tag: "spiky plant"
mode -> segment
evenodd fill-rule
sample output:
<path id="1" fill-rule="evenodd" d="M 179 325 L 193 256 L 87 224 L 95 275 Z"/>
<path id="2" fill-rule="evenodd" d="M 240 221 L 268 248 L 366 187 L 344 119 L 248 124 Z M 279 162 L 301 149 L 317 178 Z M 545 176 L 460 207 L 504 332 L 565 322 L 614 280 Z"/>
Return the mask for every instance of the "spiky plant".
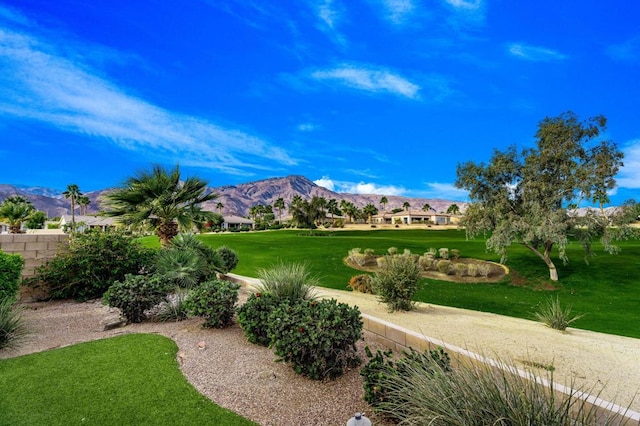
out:
<path id="1" fill-rule="evenodd" d="M 0 300 L 0 349 L 11 348 L 15 346 L 29 334 L 21 311 L 15 305 L 15 299 L 11 297 L 6 297 L 1 299 Z"/>
<path id="2" fill-rule="evenodd" d="M 563 307 L 560 302 L 559 297 L 554 298 L 550 298 L 540 306 L 538 310 L 534 313 L 537 320 L 554 329 L 564 331 L 572 323 L 584 316 L 585 315 L 573 315 L 571 306 Z"/>
<path id="3" fill-rule="evenodd" d="M 262 268 L 258 270 L 258 276 L 261 281 L 256 287 L 259 292 L 271 294 L 275 296 L 282 301 L 294 302 L 302 300 L 311 300 L 316 298 L 315 293 L 315 288 L 318 284 L 318 278 L 311 275 L 306 264 L 302 263 L 286 263 L 281 261 L 268 268 Z"/>

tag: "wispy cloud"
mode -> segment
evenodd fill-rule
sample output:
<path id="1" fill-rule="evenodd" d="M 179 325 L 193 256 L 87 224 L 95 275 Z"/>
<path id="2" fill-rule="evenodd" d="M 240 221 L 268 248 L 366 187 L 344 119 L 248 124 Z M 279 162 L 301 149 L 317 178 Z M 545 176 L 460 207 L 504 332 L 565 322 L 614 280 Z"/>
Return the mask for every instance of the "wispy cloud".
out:
<path id="1" fill-rule="evenodd" d="M 507 46 L 508 51 L 511 55 L 521 59 L 536 62 L 540 62 L 559 61 L 567 59 L 566 55 L 554 50 L 543 47 L 530 45 L 522 43 L 512 43 Z"/>
<path id="2" fill-rule="evenodd" d="M 40 121 L 69 132 L 90 135 L 96 142 L 109 143 L 122 149 L 140 152 L 157 161 L 180 161 L 181 165 L 214 168 L 231 173 L 246 173 L 247 169 L 262 169 L 260 158 L 271 158 L 276 163 L 291 165 L 297 162 L 282 149 L 274 146 L 259 137 L 237 130 L 223 127 L 203 118 L 179 113 L 161 108 L 131 94 L 103 76 L 101 72 L 78 60 L 79 55 L 64 54 L 55 46 L 30 35 L 0 28 L 0 115 Z"/>
<path id="3" fill-rule="evenodd" d="M 383 8 L 385 18 L 394 24 L 399 25 L 403 24 L 412 16 L 416 9 L 416 7 L 413 0 L 381 0 L 380 2 Z"/>
<path id="4" fill-rule="evenodd" d="M 338 193 L 363 194 L 397 195 L 403 195 L 406 191 L 404 188 L 391 185 L 379 185 L 375 183 L 356 182 L 340 181 L 336 181 L 326 176 L 321 177 L 323 178 L 313 181 L 318 185 Z"/>
<path id="5" fill-rule="evenodd" d="M 335 0 L 321 0 L 314 2 L 313 7 L 314 10 L 318 19 L 317 27 L 331 38 L 335 43 L 343 46 L 346 45 L 346 38 L 338 31 L 338 23 L 343 20 L 344 12 Z"/>
<path id="6" fill-rule="evenodd" d="M 320 127 L 316 124 L 307 122 L 305 123 L 301 123 L 296 126 L 296 129 L 301 132 L 312 132 L 318 129 Z"/>
<path id="7" fill-rule="evenodd" d="M 404 77 L 385 68 L 348 64 L 343 64 L 333 68 L 322 70 L 318 70 L 311 72 L 311 78 L 322 81 L 332 81 L 351 88 L 373 93 L 388 93 L 412 99 L 419 99 L 420 86 Z"/>
<path id="8" fill-rule="evenodd" d="M 625 148 L 623 148 L 624 157 L 623 161 L 624 165 L 619 172 L 619 176 L 616 180 L 619 188 L 640 189 L 640 139 L 629 142 Z"/>
<path id="9" fill-rule="evenodd" d="M 425 183 L 426 189 L 411 191 L 412 196 L 427 198 L 437 198 L 451 200 L 457 200 L 461 201 L 468 200 L 468 191 L 457 188 L 452 183 L 429 182 Z"/>
<path id="10" fill-rule="evenodd" d="M 622 43 L 609 46 L 606 50 L 606 53 L 612 58 L 619 61 L 625 61 L 634 62 L 640 60 L 640 36 L 636 36 Z"/>
<path id="11" fill-rule="evenodd" d="M 455 13 L 448 18 L 449 23 L 456 27 L 466 26 L 468 24 L 472 24 L 476 25 L 484 23 L 486 14 L 486 1 L 480 0 L 445 0 L 445 4 Z"/>

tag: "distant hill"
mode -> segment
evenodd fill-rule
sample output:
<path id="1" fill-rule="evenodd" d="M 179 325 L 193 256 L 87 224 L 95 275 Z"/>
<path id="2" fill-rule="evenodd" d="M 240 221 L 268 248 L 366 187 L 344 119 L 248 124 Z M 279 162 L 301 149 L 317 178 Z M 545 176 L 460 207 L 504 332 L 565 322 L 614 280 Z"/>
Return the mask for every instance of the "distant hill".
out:
<path id="1" fill-rule="evenodd" d="M 335 199 L 339 202 L 344 199 L 353 203 L 360 208 L 370 203 L 374 205 L 381 210 L 380 200 L 383 195 L 375 194 L 359 194 L 337 193 L 317 185 L 306 177 L 297 175 L 272 178 L 242 184 L 208 188 L 212 192 L 218 194 L 218 198 L 203 205 L 206 210 L 217 211 L 216 205 L 221 202 L 224 206 L 222 213 L 228 215 L 247 216 L 249 209 L 257 204 L 268 205 L 273 205 L 278 198 L 283 198 L 288 206 L 292 198 L 297 195 L 305 199 L 309 199 L 314 196 L 323 197 L 328 200 Z M 0 202 L 10 195 L 21 195 L 32 201 L 37 209 L 44 211 L 51 217 L 60 216 L 64 214 L 70 214 L 70 202 L 62 196 L 61 191 L 40 187 L 28 187 L 16 185 L 0 184 Z M 405 202 L 409 203 L 414 210 L 420 210 L 424 204 L 429 204 L 436 212 L 442 212 L 455 202 L 463 211 L 467 204 L 443 199 L 414 198 L 390 195 L 386 195 L 388 202 L 385 209 L 389 211 L 395 208 L 401 208 Z M 99 198 L 110 189 L 101 190 L 85 193 L 91 200 L 88 210 L 89 214 L 99 212 Z"/>

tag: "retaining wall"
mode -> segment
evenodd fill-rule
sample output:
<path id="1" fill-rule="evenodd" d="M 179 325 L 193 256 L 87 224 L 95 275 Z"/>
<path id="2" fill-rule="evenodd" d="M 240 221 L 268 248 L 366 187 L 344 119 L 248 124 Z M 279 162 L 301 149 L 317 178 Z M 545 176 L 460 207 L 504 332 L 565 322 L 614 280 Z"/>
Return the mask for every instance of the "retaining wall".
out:
<path id="1" fill-rule="evenodd" d="M 60 249 L 68 246 L 68 235 L 64 234 L 8 234 L 4 235 L 0 235 L 0 250 L 6 253 L 17 254 L 21 255 L 24 260 L 24 267 L 22 273 L 22 278 L 27 278 L 33 276 L 36 268 L 54 257 Z"/>

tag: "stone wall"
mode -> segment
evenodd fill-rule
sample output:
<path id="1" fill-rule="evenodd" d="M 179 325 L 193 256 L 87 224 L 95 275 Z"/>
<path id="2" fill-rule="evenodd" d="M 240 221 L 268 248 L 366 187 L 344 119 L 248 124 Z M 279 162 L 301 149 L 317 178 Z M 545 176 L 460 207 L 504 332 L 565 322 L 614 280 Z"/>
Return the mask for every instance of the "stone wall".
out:
<path id="1" fill-rule="evenodd" d="M 59 250 L 68 245 L 68 235 L 64 234 L 8 234 L 4 235 L 0 235 L 0 250 L 6 253 L 17 254 L 21 255 L 24 260 L 24 267 L 22 273 L 22 278 L 27 278 L 33 276 L 36 268 L 54 257 Z"/>

